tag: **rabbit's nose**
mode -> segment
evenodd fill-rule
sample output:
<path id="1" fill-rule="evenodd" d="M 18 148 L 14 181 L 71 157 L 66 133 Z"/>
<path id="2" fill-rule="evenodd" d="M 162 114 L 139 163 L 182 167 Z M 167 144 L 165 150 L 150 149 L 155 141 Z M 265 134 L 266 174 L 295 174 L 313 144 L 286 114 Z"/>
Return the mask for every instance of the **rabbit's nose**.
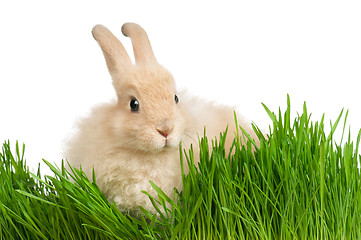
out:
<path id="1" fill-rule="evenodd" d="M 162 120 L 164 121 L 160 121 L 157 125 L 156 129 L 159 133 L 160 134 L 164 137 L 167 138 L 172 131 L 173 129 L 173 127 L 170 120 Z"/>
<path id="2" fill-rule="evenodd" d="M 172 130 L 165 129 L 167 130 L 163 130 L 157 129 L 157 130 L 160 134 L 166 138 L 167 138 L 171 131 Z"/>

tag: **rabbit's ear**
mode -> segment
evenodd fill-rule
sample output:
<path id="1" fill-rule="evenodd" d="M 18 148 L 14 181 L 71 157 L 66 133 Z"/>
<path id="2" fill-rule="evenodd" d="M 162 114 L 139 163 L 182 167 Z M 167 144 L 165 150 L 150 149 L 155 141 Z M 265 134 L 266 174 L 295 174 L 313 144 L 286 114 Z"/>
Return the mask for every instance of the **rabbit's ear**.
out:
<path id="1" fill-rule="evenodd" d="M 92 34 L 95 40 L 97 41 L 103 52 L 106 62 L 110 74 L 121 72 L 127 69 L 132 63 L 128 55 L 121 42 L 105 27 L 101 25 L 97 25 L 92 29 Z"/>
<path id="2" fill-rule="evenodd" d="M 142 27 L 141 28 L 138 24 L 132 23 L 125 23 L 122 27 L 122 33 L 126 36 L 131 38 L 135 57 L 136 64 L 149 65 L 157 63 L 155 56 L 154 56 L 152 48 L 148 37 L 147 34 Z"/>

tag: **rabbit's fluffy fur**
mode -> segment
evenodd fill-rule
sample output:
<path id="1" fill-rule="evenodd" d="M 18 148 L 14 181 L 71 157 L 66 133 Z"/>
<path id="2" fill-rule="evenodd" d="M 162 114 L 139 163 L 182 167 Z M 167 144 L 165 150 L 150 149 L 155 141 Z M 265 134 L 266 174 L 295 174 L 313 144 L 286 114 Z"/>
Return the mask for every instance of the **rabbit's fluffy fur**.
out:
<path id="1" fill-rule="evenodd" d="M 117 102 L 96 107 L 88 117 L 79 122 L 77 134 L 68 142 L 65 156 L 72 166 L 79 167 L 91 178 L 94 167 L 97 184 L 110 201 L 115 202 L 122 211 L 138 213 L 139 205 L 152 212 L 153 207 L 148 197 L 140 191 L 146 191 L 155 197 L 155 192 L 149 183 L 150 179 L 156 184 L 167 194 L 171 197 L 175 187 L 180 189 L 182 185 L 179 152 L 179 141 L 187 149 L 192 143 L 197 157 L 198 150 L 198 135 L 203 136 L 204 127 L 206 127 L 207 136 L 211 139 L 217 136 L 229 126 L 228 141 L 227 145 L 230 146 L 235 128 L 233 111 L 230 107 L 214 105 L 185 93 L 177 93 L 172 75 L 164 68 L 158 64 L 154 56 L 146 33 L 139 25 L 132 23 L 125 23 L 122 28 L 123 34 L 131 38 L 135 56 L 136 64 L 133 64 L 119 40 L 105 27 L 98 25 L 93 28 L 93 35 L 102 49 L 117 95 Z M 238 122 L 248 130 L 249 134 L 254 137 L 254 132 L 250 129 L 249 124 Z M 134 110 L 130 105 L 131 100 L 136 100 L 139 108 Z"/>

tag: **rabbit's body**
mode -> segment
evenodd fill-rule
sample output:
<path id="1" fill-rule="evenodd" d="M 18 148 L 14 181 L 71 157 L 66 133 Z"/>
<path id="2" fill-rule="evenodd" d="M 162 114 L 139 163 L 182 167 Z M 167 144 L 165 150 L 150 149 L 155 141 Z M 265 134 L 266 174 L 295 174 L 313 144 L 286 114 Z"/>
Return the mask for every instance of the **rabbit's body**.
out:
<path id="1" fill-rule="evenodd" d="M 213 140 L 216 136 L 219 140 L 220 133 L 225 131 L 228 126 L 228 132 L 226 140 L 226 149 L 229 149 L 235 136 L 236 130 L 234 115 L 234 110 L 232 107 L 209 102 L 198 97 L 193 96 L 186 92 L 181 94 L 181 97 L 188 121 L 190 123 L 187 129 L 187 134 L 192 137 L 183 137 L 182 146 L 188 149 L 192 143 L 196 160 L 198 160 L 197 155 L 199 151 L 198 147 L 198 137 L 201 138 L 204 134 L 204 130 L 206 130 L 206 135 L 208 139 Z M 255 139 L 255 134 L 251 129 L 251 125 L 245 121 L 237 113 L 238 124 L 242 126 Z"/>
<path id="2" fill-rule="evenodd" d="M 182 184 L 179 151 L 179 141 L 187 149 L 192 143 L 196 158 L 199 151 L 198 146 L 198 137 L 203 136 L 205 126 L 208 138 L 212 139 L 229 126 L 229 131 L 226 143 L 229 147 L 234 137 L 235 126 L 233 109 L 229 107 L 215 105 L 199 99 L 186 93 L 177 93 L 173 78 L 169 72 L 156 62 L 147 36 L 143 29 L 135 24 L 129 23 L 123 25 L 122 32 L 132 39 L 136 63 L 133 65 L 119 40 L 105 27 L 99 25 L 93 28 L 93 35 L 102 49 L 117 95 L 117 102 L 110 104 L 105 104 L 94 108 L 90 116 L 80 121 L 77 134 L 69 141 L 66 156 L 71 165 L 77 167 L 81 166 L 88 177 L 92 177 L 93 167 L 95 173 L 98 186 L 109 200 L 115 202 L 121 210 L 139 212 L 138 206 L 142 206 L 149 211 L 154 212 L 152 205 L 147 195 L 140 191 L 145 191 L 154 196 L 155 192 L 148 181 L 152 181 L 171 197 L 175 187 L 180 188 Z M 248 132 L 254 137 L 253 130 Z M 239 121 L 248 130 L 247 126 Z"/>

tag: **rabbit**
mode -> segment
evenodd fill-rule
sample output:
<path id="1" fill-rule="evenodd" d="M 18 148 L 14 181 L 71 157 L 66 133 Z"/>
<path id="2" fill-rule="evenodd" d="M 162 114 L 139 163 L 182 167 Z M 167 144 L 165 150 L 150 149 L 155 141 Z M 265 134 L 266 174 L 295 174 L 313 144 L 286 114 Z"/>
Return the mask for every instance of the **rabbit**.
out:
<path id="1" fill-rule="evenodd" d="M 129 213 L 140 214 L 139 205 L 150 212 L 156 213 L 148 196 L 141 191 L 145 191 L 156 197 L 156 193 L 148 181 L 153 181 L 172 199 L 174 188 L 182 189 L 182 182 L 179 149 L 179 142 L 185 148 L 193 146 L 197 162 L 199 158 L 198 140 L 203 134 L 205 127 L 208 138 L 212 139 L 217 136 L 229 126 L 227 141 L 227 147 L 232 143 L 236 127 L 234 121 L 234 112 L 232 107 L 221 106 L 205 101 L 186 92 L 177 92 L 174 80 L 170 72 L 157 62 L 147 35 L 143 28 L 134 23 L 125 23 L 122 27 L 122 33 L 131 39 L 136 63 L 133 64 L 122 44 L 107 28 L 101 25 L 97 25 L 92 29 L 92 34 L 102 50 L 112 81 L 117 97 L 116 101 L 95 107 L 89 115 L 78 123 L 78 132 L 68 141 L 65 156 L 72 167 L 80 167 L 90 179 L 94 170 L 98 186 L 110 202 L 114 202 L 121 211 Z M 242 123 L 252 137 L 256 138 L 254 133 L 246 122 Z"/>

